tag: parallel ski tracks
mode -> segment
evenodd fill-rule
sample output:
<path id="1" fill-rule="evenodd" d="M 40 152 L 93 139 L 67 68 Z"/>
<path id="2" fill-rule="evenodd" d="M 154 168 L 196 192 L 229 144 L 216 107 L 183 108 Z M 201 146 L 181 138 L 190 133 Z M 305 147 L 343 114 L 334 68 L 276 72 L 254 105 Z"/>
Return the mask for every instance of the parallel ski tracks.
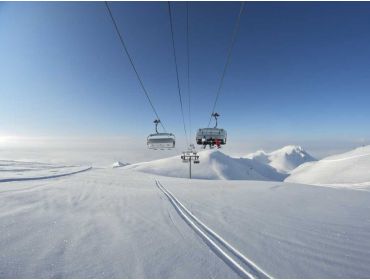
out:
<path id="1" fill-rule="evenodd" d="M 221 236 L 211 229 L 195 216 L 169 191 L 156 179 L 156 185 L 166 196 L 184 221 L 193 229 L 218 256 L 240 276 L 243 278 L 273 278 L 256 264 L 227 242 Z"/>

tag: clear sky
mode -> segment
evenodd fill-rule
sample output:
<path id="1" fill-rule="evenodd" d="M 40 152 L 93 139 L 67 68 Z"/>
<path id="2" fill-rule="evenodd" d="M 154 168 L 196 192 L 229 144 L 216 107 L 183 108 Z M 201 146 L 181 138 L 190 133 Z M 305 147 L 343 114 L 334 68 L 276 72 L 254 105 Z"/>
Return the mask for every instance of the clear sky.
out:
<path id="1" fill-rule="evenodd" d="M 228 130 L 229 139 L 257 138 L 272 141 L 277 138 L 281 142 L 299 139 L 318 141 L 322 139 L 342 139 L 367 142 L 370 138 L 370 32 L 370 3 L 330 2 L 281 2 L 247 2 L 242 18 L 239 32 L 216 111 L 221 114 L 220 125 Z M 145 144 L 145 136 L 153 131 L 153 114 L 119 42 L 103 2 L 0 2 L 0 136 L 10 135 L 60 137 L 78 136 L 137 137 Z M 115 2 L 110 5 L 128 47 L 158 112 L 168 131 L 174 132 L 180 140 L 183 134 L 171 42 L 167 2 Z M 223 67 L 240 3 L 236 2 L 190 2 L 190 85 L 193 137 L 195 128 L 206 126 Z M 181 86 L 186 109 L 188 104 L 186 50 L 186 2 L 172 3 L 176 46 L 178 57 Z"/>

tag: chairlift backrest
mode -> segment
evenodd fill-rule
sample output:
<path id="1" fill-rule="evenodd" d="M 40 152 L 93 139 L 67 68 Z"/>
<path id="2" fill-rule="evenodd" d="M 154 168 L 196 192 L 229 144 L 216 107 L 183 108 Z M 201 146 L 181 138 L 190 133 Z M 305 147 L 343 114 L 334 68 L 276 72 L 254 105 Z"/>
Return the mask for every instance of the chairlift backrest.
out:
<path id="1" fill-rule="evenodd" d="M 156 133 L 154 134 L 150 134 L 147 138 L 147 145 L 149 149 L 171 149 L 175 147 L 175 136 L 171 133 Z"/>
<path id="2" fill-rule="evenodd" d="M 221 143 L 219 144 L 223 145 L 226 144 L 227 136 L 227 131 L 221 128 L 199 128 L 196 135 L 196 141 L 198 145 L 203 144 L 210 144 L 208 143 L 210 140 L 214 141 L 217 139 L 219 139 Z M 202 139 L 206 139 L 206 143 L 203 143 Z"/>

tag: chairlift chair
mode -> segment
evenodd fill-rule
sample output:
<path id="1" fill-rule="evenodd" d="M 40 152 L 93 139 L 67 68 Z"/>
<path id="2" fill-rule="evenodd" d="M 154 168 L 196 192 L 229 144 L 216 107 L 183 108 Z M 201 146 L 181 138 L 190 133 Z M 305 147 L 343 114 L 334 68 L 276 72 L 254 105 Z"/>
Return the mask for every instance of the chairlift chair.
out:
<path id="1" fill-rule="evenodd" d="M 221 128 L 217 128 L 218 124 L 217 118 L 219 117 L 219 113 L 213 113 L 212 115 L 215 119 L 215 126 L 212 128 L 202 128 L 198 129 L 196 136 L 196 143 L 199 145 L 211 145 L 211 147 L 215 145 L 216 143 L 216 139 L 219 139 L 221 145 L 225 145 L 227 140 L 227 131 Z M 205 138 L 205 142 L 201 140 Z"/>
<path id="2" fill-rule="evenodd" d="M 184 163 L 188 163 L 189 161 L 190 160 L 186 158 L 184 154 L 182 155 L 181 156 L 182 162 Z"/>
<path id="3" fill-rule="evenodd" d="M 175 135 L 171 133 L 159 133 L 158 130 L 158 124 L 160 123 L 160 119 L 154 121 L 156 133 L 152 134 L 150 134 L 147 138 L 147 145 L 149 149 L 153 149 L 156 150 L 160 149 L 162 150 L 167 149 L 169 150 L 175 148 L 175 144 L 176 140 L 175 139 Z"/>

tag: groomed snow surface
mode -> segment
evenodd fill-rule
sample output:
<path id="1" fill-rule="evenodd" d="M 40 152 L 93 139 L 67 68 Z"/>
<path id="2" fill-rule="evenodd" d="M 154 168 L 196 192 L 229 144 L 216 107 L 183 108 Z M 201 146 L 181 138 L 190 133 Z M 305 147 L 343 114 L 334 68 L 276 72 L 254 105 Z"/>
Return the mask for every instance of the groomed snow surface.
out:
<path id="1" fill-rule="evenodd" d="M 26 162 L 12 161 L 0 160 L 0 182 L 23 181 L 35 180 L 48 179 L 65 176 L 71 175 L 91 169 L 91 166 L 75 166 L 55 165 L 43 163 L 35 162 Z"/>
<path id="2" fill-rule="evenodd" d="M 203 179 L 189 180 L 185 178 L 166 177 L 162 175 L 175 176 L 173 169 L 186 176 L 187 164 L 178 165 L 171 159 L 113 168 L 100 168 L 57 166 L 38 163 L 27 163 L 4 161 L 0 162 L 0 278 L 235 278 L 246 277 L 267 278 L 368 278 L 370 274 L 370 194 L 365 187 L 359 190 L 350 184 L 345 189 L 275 181 L 269 174 L 280 176 L 283 172 L 265 163 L 258 165 L 254 159 L 235 159 L 218 152 L 204 151 L 201 156 L 201 164 L 193 166 L 195 174 L 200 169 L 199 176 L 205 172 Z M 284 178 L 294 178 L 297 170 L 307 168 L 311 172 L 319 170 L 321 165 L 329 170 L 338 166 L 334 162 L 363 165 L 368 164 L 365 159 L 370 151 L 367 146 L 346 154 L 303 165 L 292 171 L 292 177 L 285 173 Z M 359 180 L 369 180 L 366 176 L 353 168 L 344 178 L 358 176 Z M 247 177 L 242 177 L 243 166 L 251 166 Z M 51 170 L 57 171 L 60 176 L 49 175 Z M 202 161 L 209 165 L 209 171 Z M 21 178 L 25 180 L 4 180 Z M 359 167 L 364 173 L 365 168 Z"/>

